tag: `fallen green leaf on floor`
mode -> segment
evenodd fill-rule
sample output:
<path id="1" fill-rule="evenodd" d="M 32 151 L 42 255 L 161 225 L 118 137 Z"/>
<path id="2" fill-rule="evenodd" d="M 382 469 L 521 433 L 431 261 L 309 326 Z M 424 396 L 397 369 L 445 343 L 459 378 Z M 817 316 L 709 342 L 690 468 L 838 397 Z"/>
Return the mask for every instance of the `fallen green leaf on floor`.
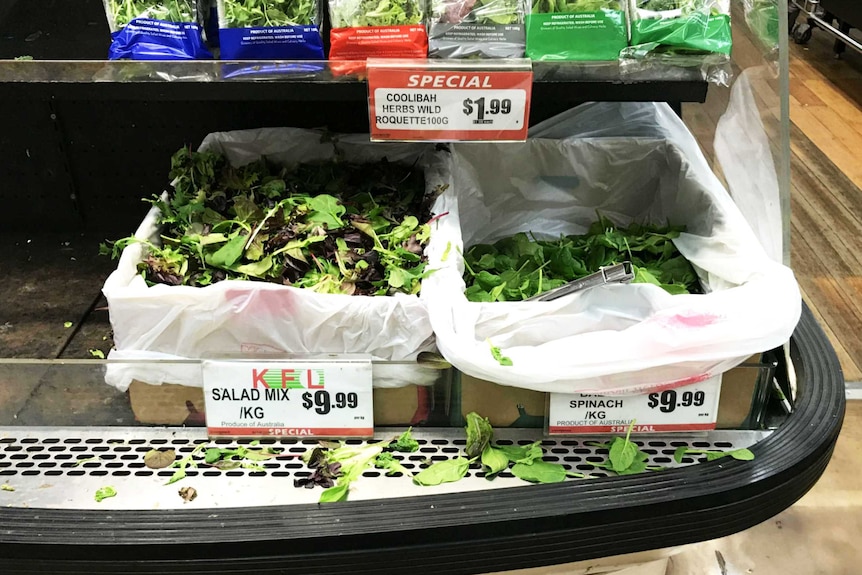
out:
<path id="1" fill-rule="evenodd" d="M 69 321 L 67 321 L 63 323 L 65 328 L 70 328 L 73 326 L 73 322 Z"/>
<path id="2" fill-rule="evenodd" d="M 100 502 L 107 498 L 113 497 L 117 495 L 116 490 L 112 487 L 106 486 L 98 489 L 95 493 L 95 498 L 96 502 Z"/>
<path id="3" fill-rule="evenodd" d="M 156 449 L 152 449 L 144 455 L 144 462 L 146 466 L 151 469 L 160 469 L 168 467 L 176 460 L 176 453 L 174 449 L 160 450 Z"/>
<path id="4" fill-rule="evenodd" d="M 197 496 L 197 492 L 195 488 L 191 487 L 184 487 L 179 490 L 179 495 L 184 501 L 189 502 L 193 501 Z"/>
<path id="5" fill-rule="evenodd" d="M 629 426 L 625 437 L 615 437 L 608 443 L 590 443 L 592 445 L 609 451 L 607 462 L 599 463 L 592 463 L 592 465 L 612 471 L 619 475 L 629 475 L 641 473 L 647 471 L 661 471 L 664 467 L 648 465 L 649 454 L 640 450 L 636 444 L 629 439 L 636 421 L 632 420 Z"/>
<path id="6" fill-rule="evenodd" d="M 464 450 L 467 458 L 473 460 L 480 457 L 485 449 L 489 444 L 493 437 L 493 429 L 488 420 L 474 412 L 467 413 L 465 430 L 466 432 L 466 445 Z"/>
<path id="7" fill-rule="evenodd" d="M 389 447 L 394 451 L 411 453 L 419 450 L 419 442 L 412 437 L 412 427 L 410 427 L 397 438 Z"/>
<path id="8" fill-rule="evenodd" d="M 100 359 L 105 359 L 105 354 L 101 350 L 95 349 L 90 349 L 88 350 L 91 356 Z"/>
<path id="9" fill-rule="evenodd" d="M 685 446 L 681 446 L 676 449 L 674 453 L 674 459 L 678 464 L 682 462 L 683 458 L 687 455 L 706 455 L 707 461 L 711 461 L 725 457 L 731 457 L 734 459 L 745 461 L 750 461 L 755 458 L 754 454 L 749 449 L 744 448 L 728 451 L 717 451 L 709 450 L 691 449 Z"/>
<path id="10" fill-rule="evenodd" d="M 525 481 L 536 483 L 555 483 L 565 481 L 567 474 L 566 469 L 560 464 L 543 461 L 535 461 L 531 464 L 519 463 L 515 464 L 512 468 L 512 473 L 517 477 Z"/>
<path id="11" fill-rule="evenodd" d="M 481 455 L 481 462 L 486 468 L 486 479 L 492 479 L 500 472 L 508 468 L 509 463 L 509 459 L 505 452 L 490 445 L 487 445 Z"/>
<path id="12" fill-rule="evenodd" d="M 14 492 L 15 488 L 10 485 L 6 483 L 2 483 L 4 484 L 0 485 L 0 490 L 10 492 Z"/>
<path id="13" fill-rule="evenodd" d="M 186 468 L 190 466 L 196 468 L 197 464 L 194 460 L 194 456 L 204 449 L 206 445 L 205 443 L 201 443 L 189 454 L 180 460 L 172 462 L 172 466 L 177 468 L 177 469 L 165 485 L 169 485 L 181 480 L 186 477 Z"/>
<path id="14" fill-rule="evenodd" d="M 413 477 L 414 483 L 425 486 L 432 486 L 444 483 L 457 481 L 465 477 L 469 469 L 470 461 L 462 456 L 458 458 L 437 462 L 422 471 Z"/>
<path id="15" fill-rule="evenodd" d="M 80 466 L 84 464 L 93 462 L 100 461 L 100 457 L 98 456 L 94 456 L 88 458 L 80 459 L 75 462 L 75 467 Z"/>
<path id="16" fill-rule="evenodd" d="M 375 467 L 385 469 L 387 475 L 393 475 L 397 473 L 401 473 L 406 476 L 412 477 L 412 472 L 403 465 L 400 460 L 396 459 L 392 453 L 387 451 L 378 455 L 374 462 Z"/>

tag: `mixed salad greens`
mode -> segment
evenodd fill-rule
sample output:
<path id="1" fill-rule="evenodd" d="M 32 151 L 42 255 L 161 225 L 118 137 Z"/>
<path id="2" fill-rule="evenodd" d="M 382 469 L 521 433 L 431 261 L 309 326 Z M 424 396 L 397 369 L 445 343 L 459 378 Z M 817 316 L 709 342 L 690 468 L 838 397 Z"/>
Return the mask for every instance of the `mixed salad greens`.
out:
<path id="1" fill-rule="evenodd" d="M 620 10 L 620 2 L 616 0 L 574 0 L 570 1 L 564 0 L 533 0 L 531 13 L 561 13 L 584 12 L 595 12 L 603 10 Z"/>
<path id="2" fill-rule="evenodd" d="M 682 16 L 686 16 L 696 12 L 704 12 L 713 15 L 718 15 L 720 11 L 715 0 L 638 0 L 636 5 L 638 9 L 652 11 L 652 12 L 673 11 L 679 10 Z"/>
<path id="3" fill-rule="evenodd" d="M 224 14 L 224 23 L 227 27 L 236 28 L 294 26 L 311 24 L 316 20 L 317 7 L 314 0 L 223 0 Z"/>
<path id="4" fill-rule="evenodd" d="M 396 26 L 418 24 L 423 21 L 424 14 L 423 3 L 419 0 L 330 0 L 330 7 L 331 19 L 333 28 L 341 28 L 375 26 Z"/>
<path id="5" fill-rule="evenodd" d="M 523 9 L 519 0 L 433 0 L 432 5 L 432 12 L 436 22 L 451 24 L 472 23 L 483 25 L 508 25 L 523 22 Z"/>
<path id="6" fill-rule="evenodd" d="M 107 0 L 108 7 L 117 27 L 122 28 L 137 18 L 146 18 L 174 22 L 196 22 L 195 2 L 191 0 Z"/>
<path id="7" fill-rule="evenodd" d="M 180 149 L 172 158 L 173 191 L 149 201 L 159 209 L 160 244 L 132 236 L 101 247 L 102 253 L 118 258 L 123 248 L 136 242 L 146 245 L 147 254 L 137 267 L 149 284 L 204 286 L 228 279 L 259 280 L 305 288 L 321 293 L 363 295 L 416 294 L 427 271 L 424 250 L 430 236 L 430 197 L 426 197 L 422 168 L 383 161 L 359 165 L 337 160 L 283 168 L 262 159 L 240 167 L 232 166 L 221 154 Z"/>
<path id="8" fill-rule="evenodd" d="M 490 244 L 476 244 L 465 253 L 465 298 L 475 302 L 520 301 L 596 272 L 603 267 L 628 261 L 632 263 L 636 283 L 650 283 L 661 287 L 672 294 L 694 293 L 701 292 L 697 274 L 689 262 L 679 252 L 673 242 L 685 228 L 681 226 L 665 226 L 633 224 L 623 229 L 618 228 L 607 218 L 601 216 L 590 227 L 586 234 L 566 236 L 556 240 L 538 240 L 525 233 L 519 233 Z"/>

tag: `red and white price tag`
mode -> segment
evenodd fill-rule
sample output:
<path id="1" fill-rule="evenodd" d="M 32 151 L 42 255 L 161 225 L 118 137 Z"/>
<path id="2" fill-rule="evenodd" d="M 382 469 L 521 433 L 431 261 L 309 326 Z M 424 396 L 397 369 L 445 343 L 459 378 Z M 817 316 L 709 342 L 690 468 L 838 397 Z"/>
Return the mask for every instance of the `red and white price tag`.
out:
<path id="1" fill-rule="evenodd" d="M 527 138 L 532 82 L 532 72 L 528 64 L 520 63 L 510 67 L 488 65 L 487 69 L 476 69 L 477 64 L 466 65 L 448 62 L 431 64 L 426 61 L 389 61 L 368 59 L 368 90 L 371 139 L 377 141 L 521 141 Z"/>
<path id="2" fill-rule="evenodd" d="M 372 371 L 370 358 L 321 361 L 307 360 L 203 360 L 202 365 L 208 435 L 212 437 L 248 437 L 271 436 L 304 437 L 369 437 L 373 435 Z"/>
<path id="3" fill-rule="evenodd" d="M 633 420 L 635 432 L 668 432 L 701 431 L 715 429 L 721 385 L 721 375 L 701 382 L 671 389 L 637 395 L 608 395 L 551 393 L 549 403 L 548 435 L 559 435 L 603 433 L 625 433 Z"/>

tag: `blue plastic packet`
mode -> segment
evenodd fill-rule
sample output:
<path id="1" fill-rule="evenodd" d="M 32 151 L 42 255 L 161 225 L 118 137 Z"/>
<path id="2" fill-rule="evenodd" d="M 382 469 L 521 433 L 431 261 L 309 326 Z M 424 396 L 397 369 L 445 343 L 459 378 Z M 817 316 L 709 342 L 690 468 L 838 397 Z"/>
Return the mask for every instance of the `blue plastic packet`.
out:
<path id="1" fill-rule="evenodd" d="M 319 30 L 322 12 L 318 0 L 218 0 L 220 56 L 224 60 L 319 60 L 324 58 L 323 41 Z"/>
<path id="2" fill-rule="evenodd" d="M 104 0 L 107 17 L 112 31 L 112 41 L 109 51 L 109 59 L 160 60 L 211 59 L 212 55 L 204 45 L 198 20 L 196 0 Z"/>

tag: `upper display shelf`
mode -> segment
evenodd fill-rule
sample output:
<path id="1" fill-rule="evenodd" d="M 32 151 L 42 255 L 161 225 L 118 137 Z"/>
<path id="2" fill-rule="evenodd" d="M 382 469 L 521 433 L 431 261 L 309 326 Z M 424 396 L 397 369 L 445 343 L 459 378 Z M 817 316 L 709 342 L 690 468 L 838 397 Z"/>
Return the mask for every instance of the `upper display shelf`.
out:
<path id="1" fill-rule="evenodd" d="M 0 65 L 0 98 L 118 99 L 140 100 L 145 93 L 147 100 L 197 99 L 205 100 L 348 100 L 366 97 L 362 62 L 342 61 L 147 61 L 61 60 L 1 60 Z M 664 66 L 630 72 L 613 62 L 533 62 L 534 98 L 629 101 L 703 102 L 708 88 L 700 69 Z"/>

